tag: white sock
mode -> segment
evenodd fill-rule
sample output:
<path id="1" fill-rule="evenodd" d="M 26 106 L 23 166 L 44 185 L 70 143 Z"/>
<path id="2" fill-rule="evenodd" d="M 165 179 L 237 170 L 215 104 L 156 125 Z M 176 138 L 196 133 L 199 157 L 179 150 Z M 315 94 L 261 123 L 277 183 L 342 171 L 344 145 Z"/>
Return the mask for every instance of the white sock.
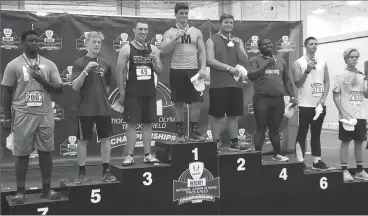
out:
<path id="1" fill-rule="evenodd" d="M 314 163 L 318 163 L 321 159 L 321 157 L 314 157 Z"/>

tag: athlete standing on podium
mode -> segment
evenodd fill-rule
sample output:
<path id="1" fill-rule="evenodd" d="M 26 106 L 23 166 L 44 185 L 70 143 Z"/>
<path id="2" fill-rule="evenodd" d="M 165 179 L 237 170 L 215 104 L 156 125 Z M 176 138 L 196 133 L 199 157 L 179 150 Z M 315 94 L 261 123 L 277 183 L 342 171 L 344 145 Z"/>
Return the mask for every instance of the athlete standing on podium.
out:
<path id="1" fill-rule="evenodd" d="M 39 45 L 38 40 L 39 36 L 37 32 L 33 30 L 29 30 L 22 34 L 21 39 L 25 49 L 24 53 L 11 61 L 5 68 L 3 79 L 1 84 L 3 88 L 2 103 L 4 110 L 4 114 L 3 127 L 12 131 L 13 135 L 15 162 L 15 169 L 17 192 L 12 201 L 15 204 L 22 204 L 26 201 L 25 192 L 25 184 L 29 161 L 29 156 L 36 148 L 39 156 L 39 165 L 42 177 L 42 193 L 41 198 L 56 200 L 60 198 L 60 194 L 50 189 L 52 169 L 52 160 L 51 153 L 54 149 L 54 116 L 50 92 L 58 94 L 63 93 L 63 86 L 57 66 L 53 62 L 38 54 Z"/>
<path id="2" fill-rule="evenodd" d="M 87 182 L 86 166 L 85 168 L 87 156 L 87 146 L 88 140 L 91 140 L 93 136 L 93 128 L 95 123 L 97 134 L 101 142 L 102 173 L 101 178 L 104 181 L 111 182 L 117 180 L 111 173 L 109 167 L 111 147 L 109 136 L 112 136 L 112 128 L 111 117 L 112 111 L 108 100 L 109 88 L 111 81 L 111 67 L 109 63 L 99 55 L 102 41 L 105 37 L 99 32 L 92 31 L 88 33 L 85 40 L 87 50 L 87 54 L 81 57 L 74 62 L 72 72 L 72 87 L 75 91 L 79 91 L 79 100 L 77 114 L 77 136 L 78 142 L 77 149 L 77 153 L 79 169 L 79 176 L 74 183 L 81 184 Z"/>
<path id="3" fill-rule="evenodd" d="M 209 93 L 210 103 L 209 113 L 212 117 L 210 122 L 213 140 L 217 142 L 218 152 L 221 145 L 220 136 L 222 126 L 221 121 L 226 115 L 227 119 L 227 125 L 230 135 L 230 150 L 239 151 L 249 151 L 252 149 L 238 142 L 238 116 L 243 116 L 243 86 L 242 79 L 239 75 L 239 71 L 234 67 L 238 64 L 242 65 L 246 67 L 248 63 L 248 57 L 245 51 L 243 43 L 241 39 L 232 35 L 234 17 L 229 14 L 222 14 L 219 19 L 220 27 L 220 31 L 216 34 L 207 40 L 206 46 L 207 62 L 211 69 L 210 76 L 210 89 Z M 240 78 L 236 81 L 234 76 L 239 77 Z"/>
<path id="4" fill-rule="evenodd" d="M 306 50 L 306 54 L 294 62 L 292 69 L 294 76 L 294 80 L 295 84 L 298 89 L 299 113 L 299 122 L 298 133 L 296 139 L 296 153 L 298 161 L 304 162 L 305 149 L 306 149 L 306 138 L 310 125 L 311 129 L 311 143 L 312 155 L 314 158 L 312 169 L 320 171 L 326 171 L 330 169 L 321 159 L 321 145 L 320 138 L 323 122 L 326 115 L 326 107 L 325 105 L 327 96 L 330 88 L 330 84 L 328 68 L 326 62 L 318 56 L 316 54 L 318 43 L 317 39 L 313 37 L 309 37 L 305 40 L 304 45 Z M 307 168 L 306 164 L 304 163 L 304 168 Z"/>
<path id="5" fill-rule="evenodd" d="M 183 3 L 178 3 L 175 7 L 176 25 L 165 32 L 162 47 L 162 54 L 169 54 L 171 58 L 170 73 L 171 99 L 173 101 L 174 105 L 175 118 L 177 127 L 177 142 L 185 142 L 184 129 L 184 103 L 190 105 L 189 139 L 197 141 L 205 141 L 204 137 L 199 134 L 196 129 L 200 114 L 200 104 L 204 99 L 194 87 L 190 79 L 198 73 L 200 74 L 199 79 L 205 78 L 206 70 L 206 55 L 205 46 L 202 33 L 200 30 L 188 24 L 188 18 L 189 8 L 187 4 Z M 197 59 L 199 59 L 199 70 Z"/>
<path id="6" fill-rule="evenodd" d="M 255 150 L 258 151 L 262 151 L 262 147 L 265 139 L 265 133 L 268 126 L 269 132 L 269 138 L 272 144 L 274 152 L 274 156 L 273 159 L 279 161 L 287 161 L 290 159 L 285 156 L 281 155 L 280 139 L 279 128 L 283 118 L 285 106 L 284 103 L 284 87 L 291 98 L 289 102 L 296 105 L 296 101 L 294 95 L 293 87 L 288 73 L 288 69 L 285 61 L 281 58 L 272 54 L 273 45 L 270 39 L 267 38 L 258 40 L 258 46 L 261 54 L 250 59 L 249 64 L 249 70 L 248 77 L 253 82 L 254 88 L 253 105 L 257 128 L 254 138 Z"/>
<path id="7" fill-rule="evenodd" d="M 149 44 L 146 40 L 148 33 L 148 25 L 146 21 L 142 20 L 138 20 L 134 25 L 133 31 L 135 35 L 134 40 L 122 48 L 119 53 L 117 64 L 117 81 L 120 94 L 119 103 L 124 106 L 124 121 L 128 123 L 127 132 L 127 156 L 123 162 L 122 166 L 128 166 L 134 164 L 134 150 L 136 143 L 137 132 L 136 131 L 137 124 L 143 124 L 142 137 L 144 148 L 144 163 L 159 163 L 159 160 L 152 156 L 151 151 L 152 123 L 156 122 L 157 114 L 156 96 L 155 77 L 155 73 L 160 75 L 162 70 L 162 64 L 160 58 L 160 51 L 156 46 Z"/>

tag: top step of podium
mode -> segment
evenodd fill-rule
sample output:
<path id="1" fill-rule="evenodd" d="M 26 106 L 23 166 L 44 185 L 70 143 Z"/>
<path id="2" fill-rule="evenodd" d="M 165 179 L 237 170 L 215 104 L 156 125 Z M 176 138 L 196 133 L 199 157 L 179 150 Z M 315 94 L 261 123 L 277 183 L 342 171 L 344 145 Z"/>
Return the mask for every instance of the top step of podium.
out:
<path id="1" fill-rule="evenodd" d="M 168 141 L 156 141 L 155 144 L 156 147 L 161 147 L 165 148 L 169 146 L 181 145 L 194 144 L 212 144 L 216 142 L 212 141 L 201 141 L 203 142 L 193 141 L 188 140 L 185 142 Z"/>

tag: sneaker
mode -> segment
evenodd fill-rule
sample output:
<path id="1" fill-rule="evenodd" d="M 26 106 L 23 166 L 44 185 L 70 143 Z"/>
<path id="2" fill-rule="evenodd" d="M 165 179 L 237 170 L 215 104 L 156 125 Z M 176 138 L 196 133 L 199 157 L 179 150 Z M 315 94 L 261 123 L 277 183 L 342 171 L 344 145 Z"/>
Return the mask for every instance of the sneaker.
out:
<path id="1" fill-rule="evenodd" d="M 54 190 L 51 189 L 49 190 L 45 193 L 45 192 L 42 193 L 40 197 L 44 199 L 55 200 L 57 200 L 61 198 L 61 197 L 60 193 L 54 191 Z"/>
<path id="2" fill-rule="evenodd" d="M 344 170 L 343 173 L 343 180 L 346 181 L 353 181 L 354 179 L 348 170 Z"/>
<path id="3" fill-rule="evenodd" d="M 331 169 L 331 168 L 326 165 L 323 161 L 319 160 L 317 163 L 313 163 L 312 169 L 314 170 L 321 171 L 327 171 Z"/>
<path id="4" fill-rule="evenodd" d="M 289 158 L 285 156 L 279 155 L 280 154 L 276 155 L 277 156 L 273 157 L 273 161 L 274 160 L 281 162 L 285 162 L 289 161 Z"/>
<path id="5" fill-rule="evenodd" d="M 176 140 L 176 141 L 180 143 L 184 143 L 185 142 L 185 138 L 183 134 L 178 134 Z"/>
<path id="6" fill-rule="evenodd" d="M 144 163 L 150 163 L 155 164 L 156 163 L 160 163 L 160 161 L 156 158 L 153 156 L 151 155 L 153 154 L 148 154 L 148 155 L 144 157 Z"/>
<path id="7" fill-rule="evenodd" d="M 115 176 L 111 174 L 110 170 L 109 169 L 107 170 L 102 174 L 101 179 L 102 181 L 111 182 L 116 181 L 116 177 Z"/>
<path id="8" fill-rule="evenodd" d="M 205 141 L 205 138 L 202 136 L 201 135 L 199 132 L 195 131 L 191 131 L 189 134 L 189 139 L 192 140 L 199 142 L 201 142 Z"/>
<path id="9" fill-rule="evenodd" d="M 25 192 L 17 192 L 15 196 L 14 196 L 12 200 L 13 204 L 23 204 L 27 201 L 26 200 Z"/>
<path id="10" fill-rule="evenodd" d="M 355 176 L 356 180 L 357 179 L 368 181 L 368 173 L 367 175 L 366 171 L 363 170 L 362 172 L 357 172 Z"/>
<path id="11" fill-rule="evenodd" d="M 75 181 L 74 183 L 77 184 L 85 184 L 88 180 L 86 174 L 84 172 L 80 172 L 78 177 Z"/>
<path id="12" fill-rule="evenodd" d="M 122 164 L 122 166 L 129 166 L 133 164 L 134 164 L 134 158 L 130 155 L 128 155 L 125 159 Z"/>
<path id="13" fill-rule="evenodd" d="M 247 144 L 237 142 L 233 143 L 234 142 L 230 142 L 229 150 L 231 151 L 235 151 L 246 152 L 251 151 L 251 148 L 246 145 Z"/>

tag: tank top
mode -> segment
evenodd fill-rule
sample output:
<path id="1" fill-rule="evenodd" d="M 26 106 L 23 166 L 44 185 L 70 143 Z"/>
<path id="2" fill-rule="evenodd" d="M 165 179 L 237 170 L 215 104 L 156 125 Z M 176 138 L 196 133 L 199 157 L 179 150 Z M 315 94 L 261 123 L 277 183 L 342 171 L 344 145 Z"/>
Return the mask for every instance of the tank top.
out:
<path id="1" fill-rule="evenodd" d="M 315 61 L 317 62 L 316 67 L 316 69 L 312 69 L 312 71 L 308 74 L 307 78 L 304 83 L 299 89 L 298 87 L 298 96 L 299 106 L 306 107 L 316 107 L 323 94 L 324 90 L 324 69 L 326 64 L 325 61 L 317 56 L 315 56 Z M 300 64 L 302 74 L 307 68 L 307 61 L 308 57 L 305 55 L 300 58 L 296 61 Z"/>
<path id="2" fill-rule="evenodd" d="M 151 58 L 149 55 L 152 51 L 150 44 L 146 49 L 142 50 L 137 49 L 130 42 L 129 44 L 130 48 L 128 77 L 126 83 L 126 96 L 131 97 L 129 96 L 138 97 L 145 97 L 154 96 L 156 93 L 154 81 L 154 72 L 152 63 Z"/>

